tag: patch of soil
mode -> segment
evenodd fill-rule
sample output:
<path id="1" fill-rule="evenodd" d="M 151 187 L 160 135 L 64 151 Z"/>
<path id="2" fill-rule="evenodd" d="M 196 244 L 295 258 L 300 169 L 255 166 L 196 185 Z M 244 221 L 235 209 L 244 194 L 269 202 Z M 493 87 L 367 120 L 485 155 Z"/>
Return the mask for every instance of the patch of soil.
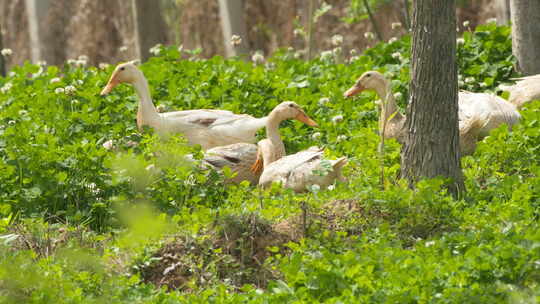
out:
<path id="1" fill-rule="evenodd" d="M 290 236 L 276 231 L 270 224 L 255 214 L 231 215 L 220 218 L 207 232 L 197 237 L 177 236 L 152 255 L 150 260 L 154 261 L 145 266 L 140 268 L 143 280 L 161 287 L 166 286 L 171 289 L 180 289 L 189 292 L 194 286 L 198 287 L 223 282 L 239 288 L 246 284 L 252 284 L 263 289 L 269 280 L 276 279 L 278 275 L 271 270 L 270 266 L 266 264 L 265 260 L 274 254 L 284 251 L 283 245 L 292 240 Z M 268 248 L 273 248 L 272 252 Z"/>

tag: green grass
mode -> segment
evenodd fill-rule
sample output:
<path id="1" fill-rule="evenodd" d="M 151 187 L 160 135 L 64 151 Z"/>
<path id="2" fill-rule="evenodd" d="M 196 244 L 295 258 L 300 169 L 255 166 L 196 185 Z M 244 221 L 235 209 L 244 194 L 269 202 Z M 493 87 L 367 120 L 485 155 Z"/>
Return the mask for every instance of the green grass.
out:
<path id="1" fill-rule="evenodd" d="M 324 146 L 329 155 L 350 157 L 345 173 L 350 183 L 299 195 L 277 187 L 264 191 L 246 184 L 224 185 L 222 175 L 195 167 L 183 159 L 188 152 L 200 158 L 199 148 L 186 146 L 181 136 L 163 142 L 149 131 L 139 134 L 135 122 L 137 103 L 133 89 L 125 84 L 106 97 L 98 96 L 114 67 L 103 69 L 70 66 L 41 68 L 30 64 L 15 68 L 7 78 L 0 78 L 0 88 L 10 82 L 11 88 L 0 96 L 0 300 L 5 303 L 356 303 L 536 303 L 540 296 L 540 232 L 538 225 L 540 198 L 540 104 L 532 103 L 522 110 L 523 121 L 510 132 L 502 126 L 481 142 L 475 154 L 461 159 L 468 192 L 465 198 L 456 201 L 444 192 L 441 180 L 422 181 L 414 192 L 398 179 L 400 144 L 389 140 L 384 161 L 387 183 L 382 191 L 379 182 L 377 115 L 374 93 L 365 93 L 349 101 L 341 95 L 365 70 L 379 70 L 392 78 L 393 91 L 408 96 L 410 36 L 388 44 L 379 44 L 352 61 L 337 53 L 308 62 L 295 59 L 293 51 L 282 50 L 261 65 L 236 59 L 181 59 L 175 48 L 164 48 L 159 56 L 140 66 L 147 76 L 156 105 L 172 109 L 220 108 L 262 117 L 283 100 L 295 100 L 321 126 L 318 130 L 293 122 L 283 123 L 281 130 L 289 154 L 314 145 Z M 473 91 L 492 91 L 512 77 L 510 28 L 488 24 L 465 34 L 458 48 L 461 88 Z M 57 88 L 73 85 L 77 90 L 71 94 L 55 93 Z M 113 139 L 115 149 L 107 150 L 101 144 Z M 331 122 L 335 115 L 343 115 L 343 122 Z M 406 105 L 406 96 L 398 100 L 402 107 Z"/>

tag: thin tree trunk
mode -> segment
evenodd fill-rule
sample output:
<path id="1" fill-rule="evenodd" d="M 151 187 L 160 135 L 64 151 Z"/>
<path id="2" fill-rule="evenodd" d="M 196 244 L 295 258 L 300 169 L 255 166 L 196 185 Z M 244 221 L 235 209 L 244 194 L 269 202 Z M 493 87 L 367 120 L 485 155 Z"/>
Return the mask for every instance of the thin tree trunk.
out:
<path id="1" fill-rule="evenodd" d="M 412 30 L 411 29 L 410 12 L 409 7 L 409 0 L 403 0 L 404 4 L 404 10 L 405 22 L 405 26 L 407 30 L 408 31 Z"/>
<path id="2" fill-rule="evenodd" d="M 166 41 L 165 23 L 161 14 L 159 1 L 151 0 L 133 0 L 133 12 L 134 22 L 137 53 L 141 59 L 141 60 L 146 61 L 151 55 L 149 51 L 155 44 L 167 42 Z"/>
<path id="3" fill-rule="evenodd" d="M 7 76 L 6 75 L 6 65 L 4 56 L 0 54 L 0 75 L 3 77 Z M 3 38 L 2 29 L 0 26 L 0 49 L 1 51 L 4 47 L 3 46 Z"/>
<path id="4" fill-rule="evenodd" d="M 246 26 L 243 0 L 219 0 L 219 7 L 224 43 L 227 57 L 236 56 L 242 54 L 248 54 L 249 52 Z M 230 42 L 233 35 L 237 35 L 241 37 L 242 41 L 239 45 L 234 45 Z"/>
<path id="5" fill-rule="evenodd" d="M 47 27 L 42 26 L 42 22 L 45 18 L 47 14 L 50 4 L 50 0 L 26 0 L 25 4 L 26 4 L 30 41 L 32 62 L 37 63 L 38 61 L 45 60 L 46 47 L 44 39 L 44 31 Z"/>
<path id="6" fill-rule="evenodd" d="M 368 0 L 363 0 L 364 5 L 371 23 L 372 23 L 373 29 L 379 41 L 382 41 L 383 39 L 381 32 L 372 13 L 368 2 L 366 1 Z"/>
<path id="7" fill-rule="evenodd" d="M 314 42 L 313 39 L 313 34 L 314 12 L 315 2 L 319 2 L 316 0 L 308 0 L 307 21 L 307 60 L 311 60 L 312 59 L 313 47 Z"/>
<path id="8" fill-rule="evenodd" d="M 510 0 L 510 8 L 512 25 L 512 33 L 513 53 L 516 57 L 518 61 L 518 71 L 526 75 L 540 74 L 540 56 L 537 55 L 540 48 L 540 1 L 514 0 Z"/>
<path id="9" fill-rule="evenodd" d="M 452 194 L 457 195 L 464 191 L 464 186 L 460 163 L 458 123 L 458 98 L 456 52 L 456 11 L 455 0 L 415 0 L 413 6 L 412 73 L 410 87 L 410 103 L 407 109 L 406 134 L 405 142 L 402 152 L 402 176 L 408 179 L 411 186 L 423 178 L 432 178 L 441 177 L 450 179 L 449 190 Z"/>
<path id="10" fill-rule="evenodd" d="M 495 2 L 495 6 L 497 22 L 500 25 L 507 25 L 510 21 L 511 16 L 510 13 L 510 0 L 496 0 Z"/>

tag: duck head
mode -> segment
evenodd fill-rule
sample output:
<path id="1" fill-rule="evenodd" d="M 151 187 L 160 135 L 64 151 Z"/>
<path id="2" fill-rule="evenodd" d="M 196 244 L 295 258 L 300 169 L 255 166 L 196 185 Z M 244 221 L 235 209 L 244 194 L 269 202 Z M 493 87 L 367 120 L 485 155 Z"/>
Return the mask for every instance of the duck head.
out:
<path id="1" fill-rule="evenodd" d="M 132 84 L 136 82 L 142 76 L 142 72 L 137 68 L 138 61 L 132 61 L 120 64 L 116 67 L 111 76 L 107 84 L 101 92 L 101 95 L 106 95 L 110 93 L 114 87 L 122 83 L 128 83 Z"/>
<path id="2" fill-rule="evenodd" d="M 295 119 L 313 127 L 318 127 L 318 124 L 309 117 L 302 109 L 299 105 L 294 102 L 290 101 L 285 101 L 280 104 L 274 108 L 272 112 L 273 116 L 277 117 L 281 120 L 291 119 Z"/>
<path id="3" fill-rule="evenodd" d="M 365 90 L 374 90 L 378 91 L 378 89 L 385 88 L 387 84 L 386 78 L 380 73 L 376 71 L 367 71 L 360 76 L 357 80 L 355 84 L 344 93 L 344 97 L 348 98 L 353 96 Z"/>

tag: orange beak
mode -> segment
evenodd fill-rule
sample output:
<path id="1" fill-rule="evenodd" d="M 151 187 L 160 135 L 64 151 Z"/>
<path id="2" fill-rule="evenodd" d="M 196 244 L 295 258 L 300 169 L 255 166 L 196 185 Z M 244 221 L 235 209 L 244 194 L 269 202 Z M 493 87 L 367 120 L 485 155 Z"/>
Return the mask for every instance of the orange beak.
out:
<path id="1" fill-rule="evenodd" d="M 359 84 L 357 85 L 355 85 L 349 89 L 344 93 L 344 97 L 347 98 L 348 98 L 357 94 L 361 92 L 366 89 L 361 85 Z"/>
<path id="2" fill-rule="evenodd" d="M 107 84 L 103 89 L 100 94 L 103 96 L 104 95 L 106 95 L 110 93 L 114 87 L 116 87 L 120 82 L 117 78 L 118 73 L 114 72 L 109 80 Z"/>
<path id="3" fill-rule="evenodd" d="M 309 126 L 314 127 L 318 127 L 318 124 L 309 117 L 303 112 L 301 112 L 294 118 L 308 125 Z"/>

